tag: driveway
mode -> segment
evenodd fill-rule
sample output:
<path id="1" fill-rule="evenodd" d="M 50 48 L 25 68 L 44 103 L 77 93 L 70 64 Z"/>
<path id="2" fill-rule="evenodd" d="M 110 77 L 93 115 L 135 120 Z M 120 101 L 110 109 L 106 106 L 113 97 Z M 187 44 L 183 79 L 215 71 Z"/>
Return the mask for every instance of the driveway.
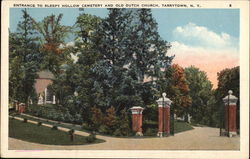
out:
<path id="1" fill-rule="evenodd" d="M 173 136 L 161 138 L 156 137 L 152 138 L 119 138 L 103 136 L 97 135 L 97 139 L 98 138 L 106 140 L 106 142 L 97 144 L 84 145 L 70 146 L 46 145 L 28 142 L 12 138 L 9 138 L 9 150 L 239 150 L 240 144 L 240 138 L 239 136 L 231 138 L 225 137 L 219 137 L 219 128 L 201 127 L 193 127 L 195 129 L 176 134 Z M 75 133 L 81 135 L 85 136 L 89 134 L 81 131 L 76 131 Z"/>

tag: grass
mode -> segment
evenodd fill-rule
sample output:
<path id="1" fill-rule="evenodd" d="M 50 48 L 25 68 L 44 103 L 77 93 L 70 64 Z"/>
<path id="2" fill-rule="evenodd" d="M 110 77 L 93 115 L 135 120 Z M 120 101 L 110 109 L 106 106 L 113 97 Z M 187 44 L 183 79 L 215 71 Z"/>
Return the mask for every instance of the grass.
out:
<path id="1" fill-rule="evenodd" d="M 89 141 L 88 137 L 78 135 L 74 135 L 74 141 L 70 141 L 70 137 L 68 132 L 66 132 L 58 130 L 52 130 L 51 128 L 43 126 L 39 126 L 36 124 L 29 123 L 25 123 L 21 121 L 13 119 L 9 121 L 9 137 L 10 137 L 30 142 L 51 145 L 82 145 L 92 143 L 100 143 L 105 141 L 103 140 L 97 139 L 93 141 Z"/>
<path id="2" fill-rule="evenodd" d="M 53 121 L 40 120 L 29 116 L 23 115 L 15 115 L 23 118 L 27 118 L 29 120 L 37 121 L 37 122 L 41 121 L 46 124 L 46 123 L 48 124 L 60 126 L 65 128 L 78 130 L 80 131 L 91 132 L 86 129 L 83 129 L 81 126 L 77 125 L 74 126 L 71 124 L 58 123 L 58 121 L 52 122 Z M 158 122 L 152 121 L 145 121 L 143 124 L 143 132 L 145 138 L 147 136 L 152 137 L 156 137 L 156 135 L 158 131 Z M 193 129 L 192 124 L 189 124 L 185 122 L 181 121 L 179 121 L 175 120 L 174 125 L 174 134 L 186 131 L 191 130 Z M 121 136 L 117 138 L 129 138 L 134 137 L 134 135 L 130 135 L 128 136 Z M 116 137 L 116 136 L 99 133 L 96 134 L 98 134 L 106 136 Z M 149 129 L 151 130 L 148 130 Z"/>
<path id="3" fill-rule="evenodd" d="M 185 122 L 177 121 L 175 121 L 174 124 L 174 133 L 178 133 L 190 130 L 194 129 L 191 125 Z"/>
<path id="4" fill-rule="evenodd" d="M 156 135 L 158 131 L 158 122 L 152 121 L 146 121 L 143 126 L 144 128 L 144 132 L 143 132 L 145 136 L 156 136 Z M 181 121 L 176 121 L 175 119 L 174 124 L 174 132 L 175 134 L 178 133 L 190 130 L 194 129 L 193 128 L 191 125 L 185 122 Z"/>
<path id="5" fill-rule="evenodd" d="M 81 126 L 78 125 L 77 127 L 77 125 L 73 126 L 73 124 L 69 123 L 67 123 L 65 124 L 59 121 L 54 121 L 50 119 L 45 119 L 45 117 L 43 121 L 43 119 L 38 119 L 31 116 L 28 116 L 20 114 L 16 114 L 13 116 L 24 118 L 28 118 L 26 119 L 38 122 L 41 122 L 45 124 L 55 125 L 66 128 L 71 129 L 73 129 L 81 131 L 83 130 Z M 89 132 L 90 134 L 90 131 L 84 130 L 85 132 Z"/>

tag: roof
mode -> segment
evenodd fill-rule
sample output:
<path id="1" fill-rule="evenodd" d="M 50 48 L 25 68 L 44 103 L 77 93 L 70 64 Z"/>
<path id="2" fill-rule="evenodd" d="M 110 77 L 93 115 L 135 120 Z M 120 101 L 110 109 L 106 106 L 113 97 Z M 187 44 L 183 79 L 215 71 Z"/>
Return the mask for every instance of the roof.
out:
<path id="1" fill-rule="evenodd" d="M 37 78 L 39 78 L 42 79 L 40 78 L 47 79 L 54 79 L 55 78 L 53 74 L 49 71 L 41 71 L 37 73 L 39 77 Z"/>

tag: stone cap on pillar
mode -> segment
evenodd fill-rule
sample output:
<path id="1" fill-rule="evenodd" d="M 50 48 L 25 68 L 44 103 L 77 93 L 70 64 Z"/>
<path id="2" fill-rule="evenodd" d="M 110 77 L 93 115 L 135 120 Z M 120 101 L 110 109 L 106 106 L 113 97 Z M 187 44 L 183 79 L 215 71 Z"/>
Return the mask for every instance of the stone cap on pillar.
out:
<path id="1" fill-rule="evenodd" d="M 231 94 L 233 94 L 233 92 L 234 91 L 230 90 L 228 92 L 229 96 L 228 94 L 227 96 L 223 98 L 223 101 L 225 105 L 236 105 L 236 104 L 238 100 L 239 99 L 235 96 Z"/>
<path id="2" fill-rule="evenodd" d="M 168 106 L 169 108 L 172 102 L 169 98 L 166 97 L 166 93 L 164 93 L 166 92 L 162 93 L 162 97 L 160 98 L 156 101 L 158 105 L 158 107 L 167 107 Z"/>
<path id="3" fill-rule="evenodd" d="M 130 109 L 132 112 L 132 114 L 142 114 L 142 113 L 144 109 L 145 108 L 143 108 L 139 106 L 134 106 L 131 108 Z"/>

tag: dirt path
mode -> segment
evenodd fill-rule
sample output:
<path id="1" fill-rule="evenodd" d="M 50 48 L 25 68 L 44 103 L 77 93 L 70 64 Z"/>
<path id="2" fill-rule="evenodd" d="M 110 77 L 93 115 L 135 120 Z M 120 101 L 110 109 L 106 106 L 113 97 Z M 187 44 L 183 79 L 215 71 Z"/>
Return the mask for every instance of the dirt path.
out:
<path id="1" fill-rule="evenodd" d="M 106 142 L 97 144 L 84 145 L 76 146 L 69 146 L 47 145 L 39 144 L 18 140 L 13 138 L 9 138 L 9 149 L 12 150 L 238 150 L 240 146 L 239 141 L 240 140 L 239 136 L 231 138 L 225 137 L 219 137 L 219 128 L 201 127 L 194 127 L 194 129 L 192 130 L 176 134 L 175 136 L 166 137 L 162 138 L 141 138 L 137 139 L 133 138 L 116 138 L 97 135 L 97 139 L 98 138 L 106 140 Z M 80 131 L 76 131 L 77 134 L 86 136 L 88 134 Z"/>

